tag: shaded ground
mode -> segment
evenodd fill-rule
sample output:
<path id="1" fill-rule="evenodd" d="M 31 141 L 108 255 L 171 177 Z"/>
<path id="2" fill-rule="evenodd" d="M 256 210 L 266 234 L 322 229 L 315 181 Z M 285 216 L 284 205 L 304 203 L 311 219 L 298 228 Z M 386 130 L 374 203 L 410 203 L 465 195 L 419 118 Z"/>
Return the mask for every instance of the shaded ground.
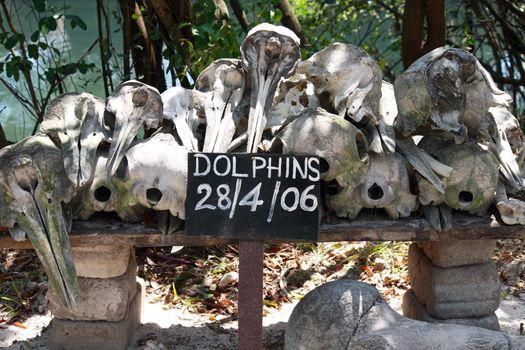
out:
<path id="1" fill-rule="evenodd" d="M 142 249 L 137 251 L 139 274 L 146 282 L 146 302 L 142 323 L 133 340 L 131 349 L 234 349 L 236 344 L 236 317 L 238 256 L 235 246 L 202 248 Z M 286 322 L 293 307 L 304 294 L 322 283 L 341 278 L 356 278 L 375 285 L 394 308 L 399 311 L 402 297 L 408 286 L 406 267 L 408 243 L 392 243 L 356 242 L 352 243 L 331 243 L 267 246 L 265 250 L 265 328 L 264 345 L 266 349 L 282 349 Z M 47 335 L 45 329 L 51 318 L 46 309 L 43 295 L 46 289 L 46 281 L 38 261 L 31 251 L 5 251 L 0 251 L 0 346 L 6 347 L 17 340 L 9 349 L 46 349 Z M 494 256 L 504 287 L 502 293 L 502 304 L 497 313 L 504 331 L 510 334 L 519 334 L 525 320 L 525 245 L 519 240 L 498 241 L 498 248 Z"/>

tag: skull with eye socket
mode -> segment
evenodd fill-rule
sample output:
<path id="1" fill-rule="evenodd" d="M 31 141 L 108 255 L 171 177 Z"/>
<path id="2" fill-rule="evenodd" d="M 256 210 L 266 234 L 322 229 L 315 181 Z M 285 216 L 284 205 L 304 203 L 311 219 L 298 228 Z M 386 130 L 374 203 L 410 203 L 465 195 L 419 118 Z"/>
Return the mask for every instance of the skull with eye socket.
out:
<path id="1" fill-rule="evenodd" d="M 321 108 L 308 109 L 276 135 L 272 145 L 272 151 L 287 154 L 299 154 L 318 155 L 321 160 L 320 167 L 322 180 L 326 182 L 325 196 L 328 207 L 341 217 L 347 217 L 351 210 L 351 205 L 347 200 L 343 200 L 341 196 L 344 192 L 355 190 L 359 184 L 363 183 L 369 168 L 368 145 L 366 138 L 363 133 L 348 121 L 327 112 Z"/>
<path id="2" fill-rule="evenodd" d="M 453 169 L 449 176 L 444 179 L 445 192 L 441 193 L 424 178 L 418 180 L 420 194 L 419 199 L 422 205 L 431 205 L 435 206 L 444 203 L 451 208 L 468 212 L 473 215 L 483 216 L 494 200 L 498 182 L 498 162 L 492 154 L 473 142 L 458 144 L 451 143 L 449 138 L 444 138 L 436 136 L 426 136 L 417 145 L 439 161 L 449 166 Z"/>

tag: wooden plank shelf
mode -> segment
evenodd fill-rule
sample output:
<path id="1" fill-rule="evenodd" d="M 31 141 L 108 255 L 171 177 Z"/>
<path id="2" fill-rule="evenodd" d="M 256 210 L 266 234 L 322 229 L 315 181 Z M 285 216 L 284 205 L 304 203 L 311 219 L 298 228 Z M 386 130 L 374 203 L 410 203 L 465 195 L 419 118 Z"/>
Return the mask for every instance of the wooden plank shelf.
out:
<path id="1" fill-rule="evenodd" d="M 454 212 L 454 228 L 444 231 L 437 231 L 430 226 L 424 217 L 414 217 L 396 220 L 370 216 L 360 216 L 356 221 L 340 220 L 334 223 L 321 223 L 319 234 L 319 241 L 323 242 L 338 241 L 404 241 L 458 239 L 520 239 L 525 240 L 525 226 L 510 226 L 499 223 L 492 215 L 481 218 Z M 198 246 L 229 244 L 237 244 L 237 240 L 205 236 L 189 236 L 182 230 L 170 235 L 161 234 L 154 228 L 148 228 L 141 224 L 132 224 L 108 218 L 101 218 L 86 222 L 75 222 L 70 236 L 71 246 L 124 245 L 131 245 L 139 247 L 152 246 L 171 246 L 175 245 Z M 33 249 L 30 241 L 15 242 L 7 233 L 0 233 L 0 248 L 25 249 Z M 270 244 L 285 243 L 282 239 L 271 239 L 264 242 Z"/>

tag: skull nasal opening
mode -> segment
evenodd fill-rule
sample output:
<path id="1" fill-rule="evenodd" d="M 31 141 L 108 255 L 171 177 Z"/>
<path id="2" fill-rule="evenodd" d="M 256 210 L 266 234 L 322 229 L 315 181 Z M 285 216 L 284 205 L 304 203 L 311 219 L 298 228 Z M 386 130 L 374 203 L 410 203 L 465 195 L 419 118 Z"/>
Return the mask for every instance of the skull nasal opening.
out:
<path id="1" fill-rule="evenodd" d="M 368 196 L 373 200 L 378 200 L 382 198 L 384 194 L 382 188 L 375 183 L 368 189 Z"/>
<path id="2" fill-rule="evenodd" d="M 107 202 L 111 197 L 112 193 L 110 189 L 104 186 L 100 186 L 102 187 L 98 187 L 94 192 L 94 196 L 97 201 L 102 202 Z"/>
<path id="3" fill-rule="evenodd" d="M 472 202 L 474 198 L 472 193 L 467 191 L 461 191 L 459 194 L 459 202 L 462 204 L 468 204 Z"/>
<path id="4" fill-rule="evenodd" d="M 146 198 L 149 204 L 153 206 L 157 204 L 161 200 L 162 196 L 162 192 L 159 189 L 155 188 L 150 188 L 146 190 Z"/>

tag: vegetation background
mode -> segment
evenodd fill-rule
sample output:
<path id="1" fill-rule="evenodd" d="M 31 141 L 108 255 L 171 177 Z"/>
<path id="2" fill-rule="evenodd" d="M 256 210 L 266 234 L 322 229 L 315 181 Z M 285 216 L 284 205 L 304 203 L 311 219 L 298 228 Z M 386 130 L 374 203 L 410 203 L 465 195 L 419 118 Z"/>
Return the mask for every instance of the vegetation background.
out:
<path id="1" fill-rule="evenodd" d="M 301 38 L 303 59 L 336 41 L 357 44 L 378 60 L 385 79 L 391 81 L 417 58 L 434 48 L 444 45 L 466 49 L 477 56 L 499 86 L 514 97 L 516 114 L 521 120 L 525 107 L 525 0 L 270 0 L 107 0 L 85 1 L 57 0 L 0 0 L 0 147 L 34 133 L 50 100 L 63 92 L 86 91 L 102 97 L 108 96 L 120 81 L 136 79 L 156 87 L 161 92 L 174 85 L 191 87 L 198 74 L 216 58 L 239 57 L 239 46 L 250 28 L 264 22 L 283 25 L 293 30 Z"/>

